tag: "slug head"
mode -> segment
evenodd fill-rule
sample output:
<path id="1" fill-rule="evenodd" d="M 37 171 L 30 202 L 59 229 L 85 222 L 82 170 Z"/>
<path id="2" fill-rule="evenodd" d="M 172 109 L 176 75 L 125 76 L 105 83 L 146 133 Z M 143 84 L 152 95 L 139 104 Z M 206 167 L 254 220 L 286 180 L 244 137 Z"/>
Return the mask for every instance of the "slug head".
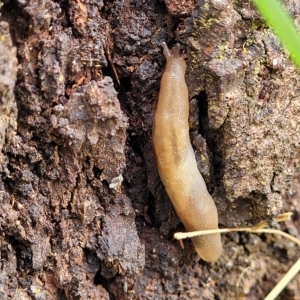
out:
<path id="1" fill-rule="evenodd" d="M 162 43 L 164 54 L 167 60 L 165 71 L 166 72 L 170 73 L 175 76 L 183 76 L 184 78 L 186 67 L 186 63 L 185 61 L 186 55 L 180 55 L 180 45 L 176 44 L 172 50 L 171 52 L 169 48 L 168 48 L 165 42 Z"/>

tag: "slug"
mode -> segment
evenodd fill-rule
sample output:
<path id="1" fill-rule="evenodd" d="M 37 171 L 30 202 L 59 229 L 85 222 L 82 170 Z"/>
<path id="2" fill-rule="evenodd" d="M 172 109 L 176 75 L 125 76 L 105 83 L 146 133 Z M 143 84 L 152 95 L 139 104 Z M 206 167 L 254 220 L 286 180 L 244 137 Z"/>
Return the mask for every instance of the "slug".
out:
<path id="1" fill-rule="evenodd" d="M 152 138 L 160 177 L 176 212 L 178 216 L 188 231 L 218 229 L 218 216 L 215 204 L 197 167 L 195 156 L 190 140 L 188 119 L 189 109 L 188 89 L 185 80 L 186 63 L 184 57 L 180 56 L 180 47 L 178 43 L 174 48 L 174 51 L 170 51 L 165 43 L 163 43 L 164 54 L 167 60 L 166 67 L 161 80 L 158 103 L 154 118 Z M 201 236 L 193 237 L 192 242 L 199 256 L 204 260 L 208 262 L 213 262 L 217 260 L 222 253 L 222 246 L 220 233 Z"/>

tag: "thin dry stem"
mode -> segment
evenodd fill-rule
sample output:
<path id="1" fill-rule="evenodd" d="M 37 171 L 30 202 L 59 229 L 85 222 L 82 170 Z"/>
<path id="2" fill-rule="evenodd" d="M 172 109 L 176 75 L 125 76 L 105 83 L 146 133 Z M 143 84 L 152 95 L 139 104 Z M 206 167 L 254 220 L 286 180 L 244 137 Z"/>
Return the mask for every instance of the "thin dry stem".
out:
<path id="1" fill-rule="evenodd" d="M 274 229 L 263 229 L 268 225 L 267 221 L 263 221 L 251 228 L 250 227 L 242 228 L 230 228 L 210 230 L 206 230 L 190 232 L 185 233 L 179 232 L 174 234 L 175 238 L 181 241 L 181 239 L 189 238 L 201 235 L 213 234 L 214 233 L 237 232 L 263 233 L 268 233 L 277 234 L 285 237 L 297 244 L 300 247 L 300 240 L 291 235 L 280 230 Z M 275 299 L 286 286 L 300 270 L 300 258 L 290 269 L 285 275 L 278 283 L 264 300 L 271 300 Z M 277 222 L 280 222 L 288 220 L 292 214 L 291 212 L 279 215 L 276 219 Z"/>

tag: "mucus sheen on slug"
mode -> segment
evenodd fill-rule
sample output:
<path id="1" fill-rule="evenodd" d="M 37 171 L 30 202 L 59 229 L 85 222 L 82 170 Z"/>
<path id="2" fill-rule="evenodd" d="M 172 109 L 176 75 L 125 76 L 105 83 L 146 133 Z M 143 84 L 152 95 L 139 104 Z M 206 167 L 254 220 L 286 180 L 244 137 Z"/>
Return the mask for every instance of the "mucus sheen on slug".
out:
<path id="1" fill-rule="evenodd" d="M 166 67 L 161 80 L 158 103 L 154 118 L 152 139 L 156 156 L 159 174 L 170 199 L 178 216 L 188 231 L 218 229 L 218 216 L 216 207 L 214 202 L 207 190 L 206 185 L 197 167 L 195 155 L 190 142 L 188 121 L 189 109 L 189 104 L 188 91 L 185 79 L 186 62 L 180 54 L 180 48 L 178 43 L 171 52 L 165 43 L 163 43 L 164 54 L 166 58 Z M 220 233 L 191 238 L 199 257 L 208 262 L 216 261 L 222 253 L 222 246 Z"/>

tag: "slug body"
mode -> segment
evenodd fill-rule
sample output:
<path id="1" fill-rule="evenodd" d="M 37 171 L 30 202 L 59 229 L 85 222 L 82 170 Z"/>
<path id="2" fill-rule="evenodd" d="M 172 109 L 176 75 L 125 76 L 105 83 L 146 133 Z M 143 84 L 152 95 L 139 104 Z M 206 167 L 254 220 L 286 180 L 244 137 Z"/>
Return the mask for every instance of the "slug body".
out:
<path id="1" fill-rule="evenodd" d="M 205 230 L 218 228 L 218 216 L 216 207 L 214 202 L 207 190 L 206 185 L 197 167 L 195 155 L 190 142 L 188 118 L 189 110 L 188 90 L 185 81 L 185 74 L 186 64 L 184 59 L 180 55 L 179 44 L 176 45 L 172 54 L 164 42 L 163 47 L 167 61 L 166 68 L 161 80 L 158 104 L 154 117 L 153 132 L 153 141 L 158 167 L 159 174 L 170 199 L 177 214 L 188 231 Z M 207 262 L 212 262 L 217 260 L 222 253 L 222 246 L 220 234 L 212 234 L 192 238 L 192 241 L 199 256 Z"/>

